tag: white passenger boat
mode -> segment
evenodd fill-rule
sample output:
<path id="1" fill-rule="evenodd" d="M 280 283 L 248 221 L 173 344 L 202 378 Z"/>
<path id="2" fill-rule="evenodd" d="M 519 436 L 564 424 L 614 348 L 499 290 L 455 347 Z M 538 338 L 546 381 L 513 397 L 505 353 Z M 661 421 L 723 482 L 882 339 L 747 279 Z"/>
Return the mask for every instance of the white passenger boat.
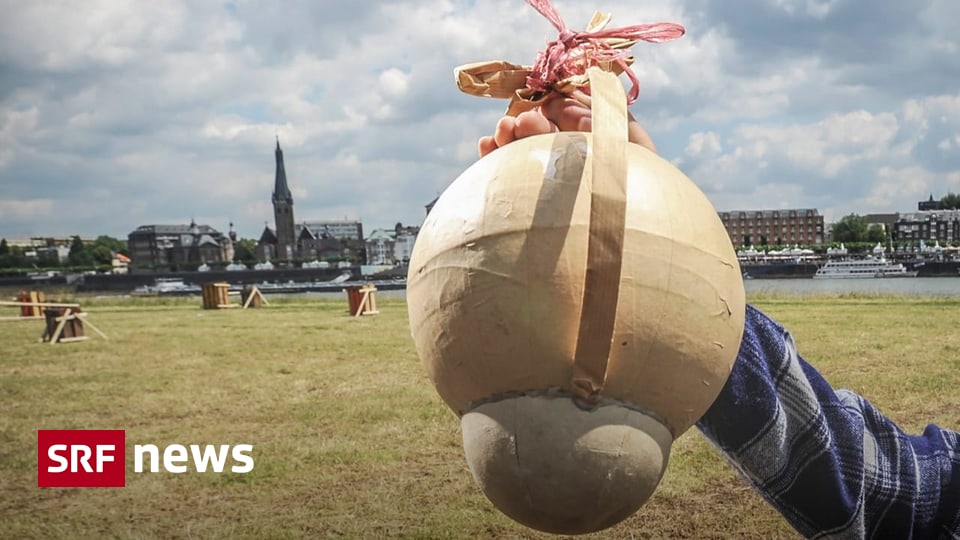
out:
<path id="1" fill-rule="evenodd" d="M 131 292 L 131 296 L 152 296 L 197 294 L 203 290 L 200 286 L 185 283 L 183 279 L 175 278 L 157 278 L 154 284 L 138 287 Z"/>
<path id="2" fill-rule="evenodd" d="M 866 258 L 868 259 L 856 260 L 829 261 L 819 268 L 813 277 L 817 279 L 832 278 L 878 278 L 901 277 L 916 277 L 917 271 L 909 271 L 903 264 L 890 262 L 884 258 Z"/>

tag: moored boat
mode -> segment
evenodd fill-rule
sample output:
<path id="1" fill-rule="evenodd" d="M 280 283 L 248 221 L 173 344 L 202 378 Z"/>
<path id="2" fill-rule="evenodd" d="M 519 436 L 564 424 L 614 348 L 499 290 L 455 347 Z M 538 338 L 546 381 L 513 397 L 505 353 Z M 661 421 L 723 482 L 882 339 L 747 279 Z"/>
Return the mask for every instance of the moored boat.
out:
<path id="1" fill-rule="evenodd" d="M 150 296 L 173 295 L 200 294 L 202 288 L 196 285 L 187 284 L 183 279 L 175 278 L 158 278 L 153 285 L 149 285 L 138 287 L 130 292 L 131 296 Z"/>
<path id="2" fill-rule="evenodd" d="M 835 279 L 842 278 L 880 278 L 903 277 L 916 277 L 917 271 L 908 270 L 902 263 L 895 263 L 882 258 L 870 258 L 858 260 L 829 261 L 819 268 L 813 277 L 817 279 L 831 278 Z"/>

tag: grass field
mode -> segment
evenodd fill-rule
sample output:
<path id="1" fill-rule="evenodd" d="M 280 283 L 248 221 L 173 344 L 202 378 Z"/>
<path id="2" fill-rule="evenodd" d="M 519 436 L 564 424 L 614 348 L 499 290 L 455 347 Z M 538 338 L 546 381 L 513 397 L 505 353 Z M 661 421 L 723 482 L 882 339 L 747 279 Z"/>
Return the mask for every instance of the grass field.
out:
<path id="1" fill-rule="evenodd" d="M 379 298 L 380 315 L 353 319 L 346 314 L 346 300 L 275 300 L 265 309 L 203 311 L 198 298 L 182 299 L 81 299 L 93 322 L 111 337 L 55 346 L 37 343 L 41 322 L 0 322 L 0 537 L 245 538 L 345 537 L 350 538 L 548 538 L 514 523 L 495 510 L 476 487 L 463 459 L 457 418 L 440 401 L 416 358 L 409 335 L 404 301 Z M 790 328 L 804 357 L 820 369 L 834 385 L 862 393 L 911 433 L 931 422 L 960 429 L 960 300 L 883 297 L 756 297 L 750 301 Z M 591 537 L 601 538 L 795 538 L 791 528 L 739 479 L 695 429 L 675 442 L 668 471 L 658 491 L 641 511 L 617 527 Z M 126 489 L 37 489 L 37 429 L 125 429 L 128 453 L 134 444 L 253 444 L 256 465 L 252 473 L 135 473 L 128 458 Z"/>

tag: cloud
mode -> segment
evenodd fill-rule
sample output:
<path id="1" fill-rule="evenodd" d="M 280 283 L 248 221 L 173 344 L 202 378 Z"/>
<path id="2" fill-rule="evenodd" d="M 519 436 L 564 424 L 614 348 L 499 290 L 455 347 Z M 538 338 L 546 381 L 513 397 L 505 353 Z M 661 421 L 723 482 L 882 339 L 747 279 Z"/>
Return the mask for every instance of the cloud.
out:
<path id="1" fill-rule="evenodd" d="M 192 216 L 224 231 L 232 221 L 242 237 L 258 237 L 265 221 L 272 223 L 273 150 L 277 136 L 284 150 L 297 219 L 361 218 L 367 230 L 423 220 L 423 207 L 476 160 L 476 138 L 491 131 L 507 103 L 459 94 L 452 79 L 453 68 L 462 63 L 499 59 L 529 64 L 557 30 L 520 0 L 392 0 L 380 2 L 294 1 L 90 1 L 80 10 L 67 1 L 10 5 L 0 0 L 5 17 L 0 23 L 0 236 L 107 234 L 123 238 L 140 224 L 189 222 Z M 960 42 L 951 22 L 960 19 L 960 4 L 950 0 L 920 0 L 911 4 L 889 0 L 653 0 L 643 4 L 614 0 L 601 7 L 613 14 L 612 26 L 671 20 L 686 25 L 688 35 L 670 44 L 636 44 L 634 68 L 641 80 L 641 96 L 631 110 L 653 135 L 662 154 L 696 181 L 719 209 L 814 207 L 833 214 L 913 210 L 916 200 L 958 189 L 960 149 Z M 595 6 L 566 0 L 555 3 L 570 28 L 582 28 Z"/>
<path id="2" fill-rule="evenodd" d="M 941 136 L 929 137 L 933 127 L 939 133 L 960 133 L 960 119 L 953 115 L 953 106 L 958 96 L 936 96 L 920 101 L 908 100 L 899 111 L 872 113 L 863 110 L 829 116 L 819 121 L 807 123 L 742 123 L 722 144 L 726 151 L 720 153 L 721 143 L 715 133 L 695 133 L 690 136 L 684 157 L 676 161 L 718 205 L 728 209 L 744 209 L 768 206 L 779 208 L 790 206 L 822 206 L 818 204 L 797 204 L 797 201 L 823 202 L 822 209 L 842 213 L 856 210 L 860 213 L 915 210 L 914 203 L 931 193 L 944 194 L 952 188 L 952 176 L 943 174 L 937 166 L 949 156 L 955 160 L 955 153 L 943 149 Z M 931 153 L 935 148 L 942 156 L 929 156 L 921 166 L 918 157 Z M 952 161 L 954 174 L 960 169 L 960 163 Z M 935 145 L 930 140 L 941 141 Z"/>

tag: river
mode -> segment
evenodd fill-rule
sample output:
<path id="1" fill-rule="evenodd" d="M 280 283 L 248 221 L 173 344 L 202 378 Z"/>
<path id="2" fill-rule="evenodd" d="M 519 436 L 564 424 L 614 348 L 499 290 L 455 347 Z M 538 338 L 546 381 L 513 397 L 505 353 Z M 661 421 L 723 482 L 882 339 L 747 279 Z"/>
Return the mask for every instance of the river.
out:
<path id="1" fill-rule="evenodd" d="M 874 278 L 854 279 L 819 279 L 807 278 L 785 279 L 748 279 L 743 281 L 747 295 L 758 294 L 774 294 L 804 296 L 823 294 L 832 295 L 850 293 L 873 295 L 886 295 L 928 297 L 960 297 L 960 277 L 916 277 L 881 279 Z M 377 291 L 377 297 L 398 298 L 405 298 L 406 290 Z M 307 293 L 308 295 L 318 297 L 342 297 L 344 293 Z"/>
<path id="2" fill-rule="evenodd" d="M 960 277 L 915 277 L 882 279 L 873 278 L 853 279 L 814 279 L 810 278 L 786 279 L 746 279 L 744 283 L 748 296 L 756 293 L 798 295 L 836 294 L 853 293 L 875 295 L 885 294 L 902 296 L 935 297 L 960 297 Z"/>

